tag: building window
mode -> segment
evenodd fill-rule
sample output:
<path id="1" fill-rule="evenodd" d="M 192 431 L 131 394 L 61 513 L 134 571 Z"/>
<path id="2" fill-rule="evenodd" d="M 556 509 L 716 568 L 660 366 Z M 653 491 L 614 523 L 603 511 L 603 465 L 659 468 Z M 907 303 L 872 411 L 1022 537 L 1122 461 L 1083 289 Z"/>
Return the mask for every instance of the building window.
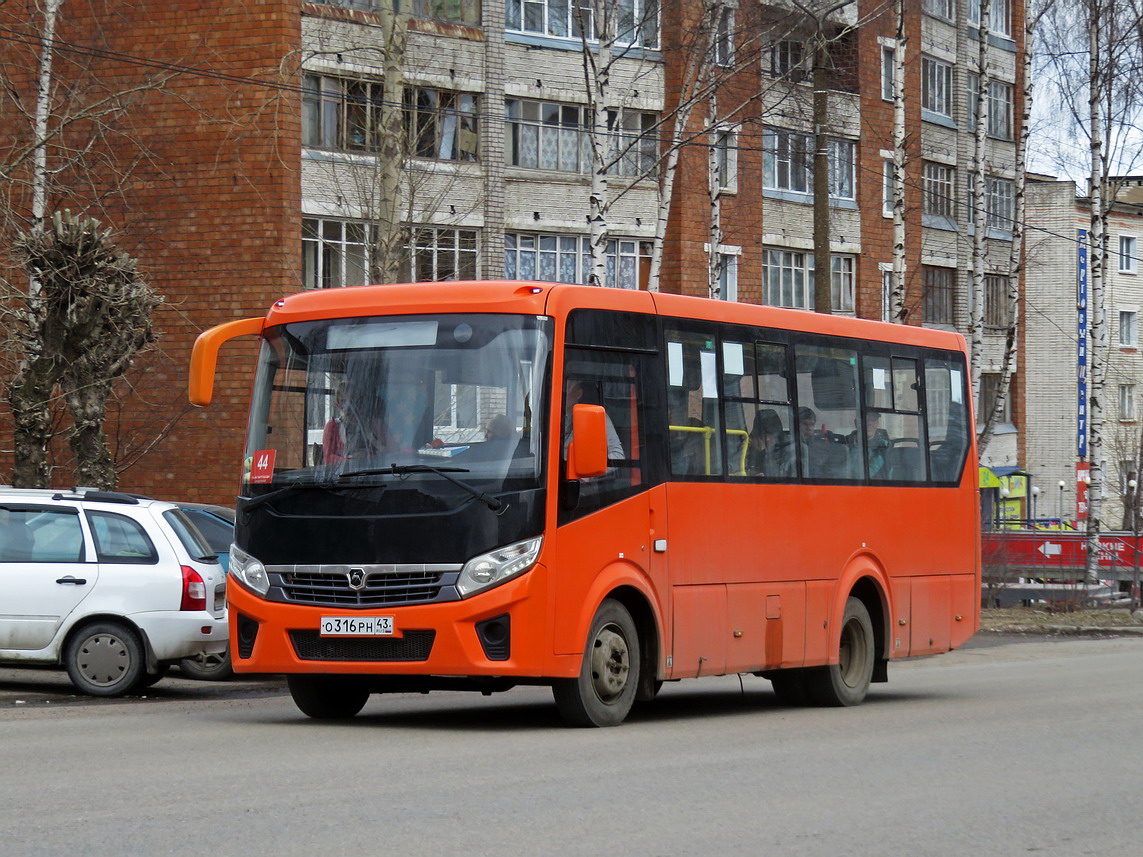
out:
<path id="1" fill-rule="evenodd" d="M 1118 269 L 1120 273 L 1136 274 L 1138 269 L 1137 237 L 1126 235 L 1119 235 L 1119 262 Z"/>
<path id="2" fill-rule="evenodd" d="M 309 218 L 303 218 L 302 250 L 303 256 L 302 286 L 306 289 L 331 288 L 346 286 L 362 285 L 367 282 L 368 263 L 373 245 L 373 227 L 365 223 Z"/>
<path id="3" fill-rule="evenodd" d="M 954 316 L 956 280 L 956 268 L 923 266 L 923 322 L 934 324 L 954 324 Z"/>
<path id="4" fill-rule="evenodd" d="M 980 384 L 979 407 L 976 417 L 978 425 L 983 425 L 986 421 L 994 408 L 998 395 L 1002 373 L 993 373 L 983 372 L 980 378 Z M 1011 424 L 1011 395 L 1006 395 L 1003 407 L 996 424 Z"/>
<path id="5" fill-rule="evenodd" d="M 922 108 L 931 112 L 948 118 L 952 118 L 953 84 L 953 70 L 950 64 L 928 57 L 922 57 Z"/>
<path id="6" fill-rule="evenodd" d="M 765 300 L 767 305 L 805 309 L 812 307 L 812 287 L 810 283 L 810 267 L 813 263 L 813 255 L 797 251 L 775 249 L 765 249 L 764 254 L 763 281 Z"/>
<path id="7" fill-rule="evenodd" d="M 831 139 L 828 146 L 829 182 L 829 193 L 832 198 L 845 199 L 854 199 L 855 144 L 851 140 Z"/>
<path id="8" fill-rule="evenodd" d="M 730 302 L 738 301 L 737 282 L 737 269 L 738 255 L 729 253 L 719 253 L 719 275 L 718 279 L 719 289 L 719 299 Z"/>
<path id="9" fill-rule="evenodd" d="M 895 47 L 882 46 L 881 51 L 881 98 L 886 101 L 893 101 L 895 89 Z"/>
<path id="10" fill-rule="evenodd" d="M 1011 0 L 991 0 L 990 6 L 989 25 L 990 32 L 1007 37 L 1011 37 Z M 966 11 L 969 24 L 975 27 L 980 27 L 980 0 L 966 0 Z"/>
<path id="11" fill-rule="evenodd" d="M 956 215 L 955 202 L 955 169 L 948 165 L 932 162 L 923 162 L 923 213 L 955 220 Z"/>
<path id="12" fill-rule="evenodd" d="M 509 31 L 580 40 L 586 31 L 588 41 L 597 41 L 598 37 L 593 18 L 595 4 L 589 0 L 572 1 L 564 0 L 506 0 L 506 29 Z M 617 0 L 617 44 L 653 48 L 658 48 L 658 0 Z"/>
<path id="13" fill-rule="evenodd" d="M 481 0 L 412 0 L 411 15 L 417 18 L 478 27 L 481 25 Z"/>
<path id="14" fill-rule="evenodd" d="M 590 237 L 583 235 L 563 235 L 509 232 L 505 234 L 505 278 L 511 280 L 534 280 L 569 283 L 588 283 L 591 264 Z M 652 242 L 633 239 L 616 238 L 607 240 L 605 285 L 629 289 L 645 288 L 649 274 Z"/>
<path id="15" fill-rule="evenodd" d="M 590 161 L 585 119 L 585 108 L 579 105 L 514 99 L 506 99 L 507 125 L 507 162 L 513 166 L 570 172 L 588 172 Z"/>
<path id="16" fill-rule="evenodd" d="M 1129 348 L 1136 348 L 1138 345 L 1138 313 L 1135 311 L 1119 311 L 1119 343 L 1120 347 Z"/>
<path id="17" fill-rule="evenodd" d="M 713 131 L 715 167 L 715 178 L 719 190 L 723 192 L 737 192 L 737 186 L 738 129 L 719 128 Z"/>
<path id="18" fill-rule="evenodd" d="M 1123 384 L 1119 386 L 1119 419 L 1122 421 L 1134 421 L 1136 418 L 1135 403 L 1135 384 Z"/>
<path id="19" fill-rule="evenodd" d="M 887 217 L 893 217 L 895 187 L 895 173 L 893 160 L 887 159 L 883 159 L 883 215 Z"/>
<path id="20" fill-rule="evenodd" d="M 716 31 L 714 43 L 714 58 L 717 65 L 726 67 L 733 63 L 734 55 L 734 8 L 723 7 L 720 12 L 716 24 Z"/>
<path id="21" fill-rule="evenodd" d="M 814 257 L 812 253 L 767 247 L 764 251 L 763 282 L 764 300 L 768 305 L 811 310 L 814 305 Z M 850 312 L 854 311 L 855 279 L 855 257 L 848 255 L 831 255 L 831 294 L 832 308 L 837 311 Z"/>
<path id="22" fill-rule="evenodd" d="M 380 82 L 344 79 L 309 74 L 303 77 L 302 114 L 302 142 L 304 146 L 338 150 L 374 151 L 378 148 L 381 125 L 382 87 Z"/>
<path id="23" fill-rule="evenodd" d="M 999 330 L 1006 330 L 1011 326 L 1012 320 L 1009 309 L 1008 292 L 1008 277 L 991 273 L 984 276 L 985 294 L 985 307 L 984 320 L 986 329 Z"/>
<path id="24" fill-rule="evenodd" d="M 893 322 L 892 301 L 892 296 L 894 285 L 894 280 L 892 266 L 884 263 L 881 263 L 881 320 L 887 322 Z"/>
<path id="25" fill-rule="evenodd" d="M 763 142 L 763 156 L 764 188 L 771 189 L 808 193 L 812 190 L 812 147 L 810 135 L 779 129 L 769 128 L 764 131 Z"/>
<path id="26" fill-rule="evenodd" d="M 406 127 L 412 154 L 420 158 L 461 161 L 477 161 L 478 130 L 477 125 L 477 100 L 475 95 L 411 86 L 405 90 Z"/>
<path id="27" fill-rule="evenodd" d="M 806 193 L 812 193 L 812 137 L 807 134 L 767 127 L 763 136 L 763 176 L 765 189 Z M 830 196 L 835 198 L 854 199 L 854 185 L 855 144 L 850 140 L 830 139 L 829 146 Z"/>
<path id="28" fill-rule="evenodd" d="M 411 266 L 410 271 L 411 279 L 418 282 L 478 279 L 477 232 L 473 230 L 425 226 L 411 228 L 410 256 Z"/>
<path id="29" fill-rule="evenodd" d="M 850 255 L 832 255 L 831 260 L 831 293 L 832 309 L 836 312 L 853 313 L 855 300 L 855 258 Z"/>
<path id="30" fill-rule="evenodd" d="M 1014 182 L 1008 179 L 989 177 L 987 181 L 988 189 L 987 216 L 988 215 L 988 228 L 1011 232 L 1015 216 L 1014 193 Z"/>
<path id="31" fill-rule="evenodd" d="M 955 12 L 953 0 L 923 0 L 922 8 L 925 13 L 931 16 L 937 17 L 947 21 L 953 21 Z M 971 4 L 972 0 L 968 0 Z"/>
<path id="32" fill-rule="evenodd" d="M 795 82 L 801 82 L 808 79 L 808 72 L 810 65 L 810 55 L 804 42 L 795 40 L 783 40 L 774 43 L 771 47 L 770 54 L 770 74 L 775 77 L 787 78 Z"/>
<path id="33" fill-rule="evenodd" d="M 610 174 L 634 177 L 651 177 L 657 173 L 658 151 L 658 116 L 653 113 L 624 109 L 607 111 L 609 136 L 611 141 L 611 161 Z"/>
<path id="34" fill-rule="evenodd" d="M 1001 81 L 991 80 L 988 84 L 987 117 L 987 135 L 997 139 L 1009 140 L 1013 139 L 1013 105 L 1014 89 L 1012 85 Z M 967 87 L 967 124 L 970 130 L 975 129 L 976 121 L 977 102 L 979 95 L 979 74 L 969 73 Z"/>

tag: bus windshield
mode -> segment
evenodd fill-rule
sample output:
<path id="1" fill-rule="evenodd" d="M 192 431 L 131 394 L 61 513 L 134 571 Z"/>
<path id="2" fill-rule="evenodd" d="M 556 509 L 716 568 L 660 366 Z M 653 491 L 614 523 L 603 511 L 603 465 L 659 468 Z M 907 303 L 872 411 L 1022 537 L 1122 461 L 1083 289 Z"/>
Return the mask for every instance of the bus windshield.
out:
<path id="1" fill-rule="evenodd" d="M 265 331 L 249 424 L 243 480 L 247 496 L 257 497 L 314 487 L 343 491 L 389 485 L 403 489 L 392 492 L 393 512 L 409 511 L 408 495 L 416 495 L 423 511 L 450 509 L 495 492 L 532 490 L 541 486 L 543 462 L 543 392 L 551 351 L 551 320 L 531 316 L 469 314 L 347 318 L 293 323 Z"/>

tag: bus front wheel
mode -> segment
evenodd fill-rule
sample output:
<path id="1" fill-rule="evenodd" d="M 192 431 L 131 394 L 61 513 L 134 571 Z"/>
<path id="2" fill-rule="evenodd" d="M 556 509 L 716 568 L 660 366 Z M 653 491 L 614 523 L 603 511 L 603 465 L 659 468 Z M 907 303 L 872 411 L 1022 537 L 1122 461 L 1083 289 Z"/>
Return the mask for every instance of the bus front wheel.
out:
<path id="1" fill-rule="evenodd" d="M 370 693 L 364 682 L 356 677 L 331 675 L 288 675 L 287 682 L 292 697 L 300 712 L 314 719 L 348 719 L 359 713 L 368 700 Z"/>
<path id="2" fill-rule="evenodd" d="M 623 722 L 633 705 L 639 682 L 640 667 L 638 630 L 628 610 L 618 601 L 609 598 L 602 603 L 592 622 L 579 676 L 572 679 L 560 679 L 553 683 L 553 693 L 558 710 L 567 724 L 575 726 L 616 726 Z"/>
<path id="3" fill-rule="evenodd" d="M 871 680 L 876 658 L 873 626 L 867 609 L 861 599 L 849 597 L 846 604 L 840 635 L 838 663 L 805 671 L 804 679 L 807 691 L 812 700 L 822 706 L 850 706 L 860 704 L 866 696 Z"/>

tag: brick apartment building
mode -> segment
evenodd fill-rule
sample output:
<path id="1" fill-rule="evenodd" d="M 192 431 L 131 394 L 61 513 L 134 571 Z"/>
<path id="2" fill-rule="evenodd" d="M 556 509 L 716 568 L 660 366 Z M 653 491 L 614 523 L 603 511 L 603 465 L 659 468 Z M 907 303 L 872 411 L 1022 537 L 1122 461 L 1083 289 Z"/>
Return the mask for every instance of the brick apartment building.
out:
<path id="1" fill-rule="evenodd" d="M 72 88 L 58 110 L 117 92 L 125 107 L 111 121 L 77 121 L 61 136 L 79 150 L 92 138 L 94 156 L 66 165 L 59 150 L 51 207 L 89 208 L 116 228 L 166 302 L 156 318 L 161 340 L 132 377 L 137 394 L 108 424 L 120 461 L 134 461 L 121 475 L 121 487 L 163 497 L 230 502 L 235 492 L 253 350 L 242 343 L 224 354 L 215 403 L 207 412 L 183 405 L 185 366 L 196 332 L 219 322 L 260 313 L 284 292 L 365 282 L 369 277 L 372 225 L 383 169 L 374 153 L 386 62 L 375 0 L 318 3 L 278 0 L 123 5 L 68 2 L 57 34 L 56 75 Z M 511 277 L 584 282 L 588 268 L 589 114 L 577 17 L 559 0 L 412 0 L 403 63 L 402 108 L 413 133 L 401 172 L 401 216 L 410 233 L 405 261 L 408 280 Z M 781 3 L 759 8 L 728 3 L 720 18 L 716 65 L 725 68 L 712 135 L 705 100 L 691 117 L 692 142 L 681 151 L 659 283 L 647 282 L 658 206 L 657 162 L 686 61 L 682 49 L 697 7 L 623 0 L 625 29 L 612 74 L 607 136 L 626 152 L 611 170 L 607 285 L 706 294 L 711 241 L 708 154 L 719 149 L 721 298 L 812 308 L 812 211 L 805 136 L 811 131 L 808 31 Z M 973 0 L 927 0 L 908 4 L 906 31 L 908 323 L 967 327 L 972 87 L 979 42 Z M 892 248 L 885 165 L 892 152 L 891 70 L 896 27 L 890 7 L 860 1 L 831 21 L 831 244 L 834 311 L 883 318 Z M 1006 262 L 1021 87 L 1022 3 L 994 0 L 989 55 L 989 256 Z M 29 38 L 0 41 L 0 58 L 21 88 L 23 109 L 32 103 L 39 23 L 24 10 L 0 6 L 2 24 Z M 0 137 L 1 164 L 28 139 L 27 122 L 10 104 Z M 992 446 L 999 463 L 1016 463 L 1013 428 Z M 26 184 L 6 183 L 12 211 L 27 212 Z M 990 334 L 986 370 L 999 366 L 999 336 Z"/>

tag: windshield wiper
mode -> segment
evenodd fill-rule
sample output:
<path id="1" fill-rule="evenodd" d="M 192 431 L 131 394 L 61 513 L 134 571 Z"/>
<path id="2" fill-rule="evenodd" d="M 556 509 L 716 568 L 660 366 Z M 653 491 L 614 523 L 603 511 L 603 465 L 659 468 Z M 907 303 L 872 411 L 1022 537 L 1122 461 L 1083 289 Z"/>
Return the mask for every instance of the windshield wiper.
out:
<path id="1" fill-rule="evenodd" d="M 366 487 L 377 488 L 384 485 L 371 485 L 367 486 L 351 483 L 346 483 L 339 481 L 347 475 L 365 475 L 356 473 L 339 475 L 335 480 L 328 480 L 309 482 L 295 482 L 251 499 L 242 508 L 247 512 L 288 493 L 304 490 L 342 490 Z"/>
<path id="2" fill-rule="evenodd" d="M 415 473 L 433 473 L 458 486 L 499 515 L 506 511 L 508 505 L 501 500 L 486 493 L 462 480 L 450 475 L 454 473 L 469 473 L 468 468 L 456 467 L 440 467 L 424 464 L 398 465 L 393 464 L 387 467 L 365 469 L 344 473 L 338 478 L 373 475 L 394 475 L 402 477 Z"/>

